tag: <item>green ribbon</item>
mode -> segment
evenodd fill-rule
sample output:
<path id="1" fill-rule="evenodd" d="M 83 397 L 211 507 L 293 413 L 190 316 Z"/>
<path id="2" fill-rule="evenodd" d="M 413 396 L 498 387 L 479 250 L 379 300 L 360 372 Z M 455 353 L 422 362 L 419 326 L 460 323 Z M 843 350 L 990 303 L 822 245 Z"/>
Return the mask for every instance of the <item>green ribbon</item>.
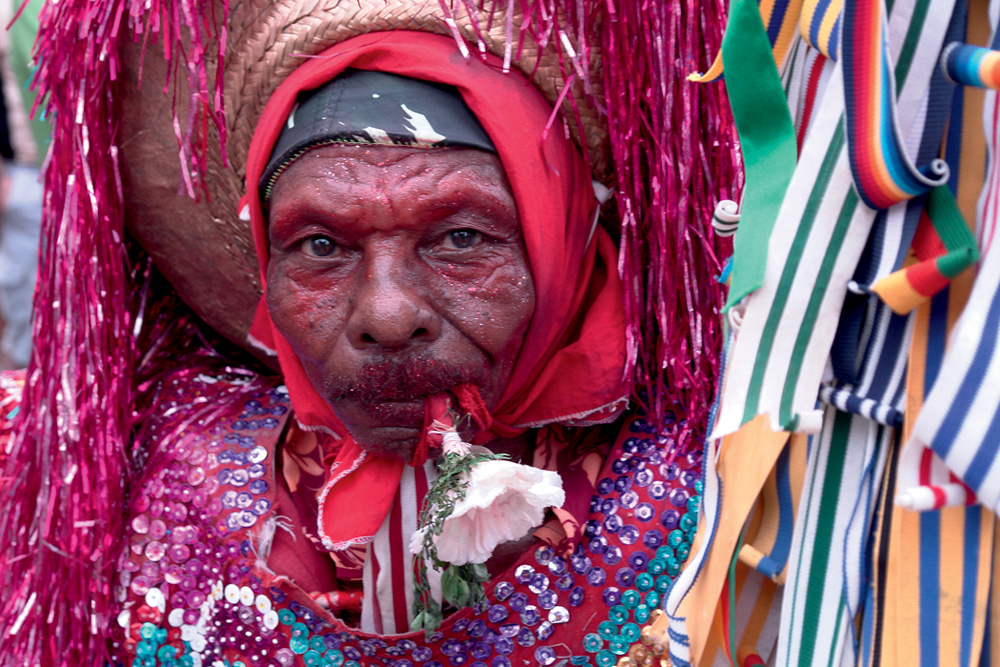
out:
<path id="1" fill-rule="evenodd" d="M 949 187 L 945 185 L 931 189 L 925 207 L 926 212 L 932 223 L 947 252 L 936 259 L 936 266 L 944 277 L 951 279 L 973 264 L 979 261 L 978 243 L 965 220 Z"/>
<path id="2" fill-rule="evenodd" d="M 784 91 L 768 37 L 755 0 L 733 0 L 722 44 L 722 56 L 726 87 L 743 155 L 745 186 L 739 226 L 734 238 L 734 259 L 727 309 L 763 284 L 766 265 L 769 238 L 796 165 L 797 157 L 796 138 Z"/>

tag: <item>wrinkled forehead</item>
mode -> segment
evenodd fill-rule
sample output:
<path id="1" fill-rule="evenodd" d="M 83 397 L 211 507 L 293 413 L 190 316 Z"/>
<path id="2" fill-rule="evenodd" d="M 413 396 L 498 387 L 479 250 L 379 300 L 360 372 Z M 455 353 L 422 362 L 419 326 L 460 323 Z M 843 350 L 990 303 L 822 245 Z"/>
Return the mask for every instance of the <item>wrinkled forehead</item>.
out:
<path id="1" fill-rule="evenodd" d="M 496 150 L 491 140 L 461 96 L 453 87 L 384 72 L 349 69 L 317 88 L 302 92 L 284 122 L 259 183 L 261 200 L 266 206 L 276 179 L 295 162 L 311 151 L 328 146 L 387 146 L 426 150 L 450 148 L 468 148 L 495 154 Z"/>

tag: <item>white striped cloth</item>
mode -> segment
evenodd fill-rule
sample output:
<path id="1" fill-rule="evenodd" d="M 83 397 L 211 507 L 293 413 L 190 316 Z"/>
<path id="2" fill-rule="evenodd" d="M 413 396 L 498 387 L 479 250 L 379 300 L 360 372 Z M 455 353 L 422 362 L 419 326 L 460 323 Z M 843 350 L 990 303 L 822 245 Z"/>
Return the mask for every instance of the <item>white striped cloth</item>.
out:
<path id="1" fill-rule="evenodd" d="M 427 490 L 438 476 L 435 463 L 428 460 L 422 468 L 405 467 L 392 508 L 368 547 L 362 577 L 364 595 L 361 616 L 361 629 L 366 632 L 382 635 L 407 634 L 413 618 L 414 584 L 414 557 L 409 550 L 410 538 L 417 528 L 420 508 Z M 441 600 L 440 573 L 429 567 L 428 576 L 435 599 Z"/>
<path id="2" fill-rule="evenodd" d="M 1000 166 L 996 157 L 1000 144 L 1000 129 L 997 122 L 1000 106 L 996 91 L 987 91 L 984 106 L 984 125 L 987 138 L 988 161 L 987 174 L 977 210 L 977 231 L 982 250 L 981 266 L 967 304 L 954 329 L 937 378 L 929 393 L 902 455 L 900 467 L 900 500 L 915 509 L 924 509 L 932 494 L 936 495 L 931 506 L 963 504 L 969 500 L 949 473 L 954 473 L 975 495 L 980 502 L 995 513 L 1000 512 L 1000 359 L 1000 247 L 995 238 L 1000 212 Z M 990 22 L 996 27 L 1000 13 L 1000 3 L 994 0 L 990 4 Z M 929 466 L 931 479 L 920 479 L 920 465 Z M 927 463 L 927 447 L 937 455 Z M 948 467 L 946 472 L 940 465 L 940 460 Z"/>
<path id="3" fill-rule="evenodd" d="M 816 665 L 855 665 L 857 648 L 853 622 L 865 591 L 866 546 L 878 493 L 894 431 L 858 415 L 841 412 L 832 407 L 825 409 L 823 431 L 812 439 L 805 480 L 797 514 L 782 609 L 776 664 L 809 667 Z"/>
<path id="4" fill-rule="evenodd" d="M 720 414 L 713 438 L 731 433 L 758 414 L 770 414 L 772 429 L 814 433 L 819 431 L 823 417 L 815 406 L 846 292 L 871 228 L 876 212 L 861 203 L 853 186 L 842 122 L 844 108 L 842 76 L 839 63 L 831 76 L 802 149 L 801 156 L 771 235 L 764 285 L 745 299 L 745 313 L 725 370 Z M 913 60 L 907 71 L 899 78 L 898 123 L 909 150 L 922 137 L 929 82 L 948 26 L 948 20 L 926 20 L 921 26 Z M 898 53 L 907 35 L 915 4 L 911 1 L 894 3 L 889 21 L 890 51 Z M 928 17 L 950 16 L 954 0 L 930 0 Z"/>

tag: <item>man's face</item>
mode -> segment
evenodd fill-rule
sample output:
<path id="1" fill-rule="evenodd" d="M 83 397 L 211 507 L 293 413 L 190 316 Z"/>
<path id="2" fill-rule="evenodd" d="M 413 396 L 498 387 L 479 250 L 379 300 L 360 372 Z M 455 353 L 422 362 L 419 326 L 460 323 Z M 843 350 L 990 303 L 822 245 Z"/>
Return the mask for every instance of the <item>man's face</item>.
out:
<path id="1" fill-rule="evenodd" d="M 478 387 L 488 407 L 494 408 L 508 381 L 534 310 L 534 287 L 524 246 L 516 207 L 498 157 L 472 149 L 417 149 L 381 146 L 332 146 L 315 149 L 298 159 L 276 180 L 269 205 L 270 260 L 267 271 L 267 301 L 273 322 L 292 347 L 312 384 L 363 447 L 375 453 L 409 459 L 421 433 L 426 396 L 468 382 Z"/>

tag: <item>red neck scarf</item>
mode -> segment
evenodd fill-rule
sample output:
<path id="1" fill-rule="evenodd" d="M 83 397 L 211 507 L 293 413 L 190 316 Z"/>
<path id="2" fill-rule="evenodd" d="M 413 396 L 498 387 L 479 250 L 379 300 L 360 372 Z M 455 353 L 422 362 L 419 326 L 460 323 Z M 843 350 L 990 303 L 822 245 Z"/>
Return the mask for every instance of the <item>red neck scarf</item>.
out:
<path id="1" fill-rule="evenodd" d="M 620 281 L 614 269 L 616 250 L 606 231 L 594 224 L 596 204 L 590 173 L 575 144 L 563 135 L 559 123 L 542 139 L 553 109 L 519 72 L 503 73 L 498 58 L 463 60 L 451 39 L 433 34 L 400 31 L 359 35 L 307 60 L 280 85 L 263 110 L 247 159 L 248 204 L 264 290 L 269 253 L 266 225 L 257 186 L 282 127 L 300 92 L 317 88 L 348 68 L 383 71 L 455 86 L 496 146 L 516 201 L 536 292 L 535 312 L 507 387 L 493 412 L 479 411 L 479 442 L 552 423 L 579 424 L 606 422 L 619 415 L 624 406 L 625 322 Z M 320 498 L 319 532 L 327 549 L 340 550 L 370 541 L 388 511 L 402 472 L 402 461 L 366 454 L 351 438 L 330 407 L 313 388 L 293 351 L 271 322 L 263 297 L 250 333 L 256 342 L 277 354 L 298 422 L 306 429 L 330 433 L 339 439 L 327 456 L 328 480 Z"/>

